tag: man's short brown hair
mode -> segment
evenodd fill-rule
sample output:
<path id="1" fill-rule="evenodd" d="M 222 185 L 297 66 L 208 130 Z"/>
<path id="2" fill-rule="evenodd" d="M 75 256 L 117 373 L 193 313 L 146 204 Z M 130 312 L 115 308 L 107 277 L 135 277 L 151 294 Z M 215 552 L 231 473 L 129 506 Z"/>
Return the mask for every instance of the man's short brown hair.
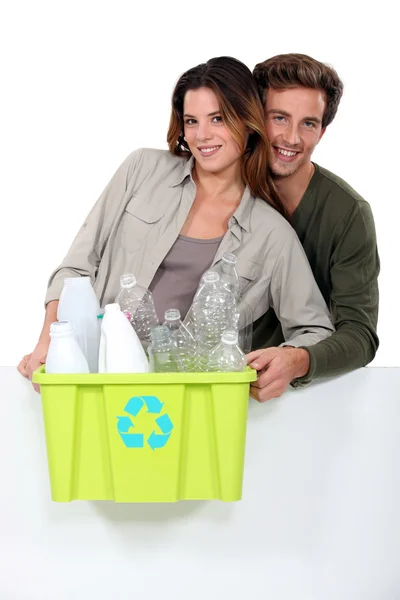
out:
<path id="1" fill-rule="evenodd" d="M 299 87 L 305 87 L 324 91 L 326 98 L 326 104 L 321 127 L 327 127 L 333 120 L 337 111 L 343 91 L 343 84 L 335 70 L 331 67 L 314 59 L 308 55 L 290 53 L 278 55 L 256 65 L 253 72 L 262 101 L 265 106 L 268 89 L 285 89 Z"/>

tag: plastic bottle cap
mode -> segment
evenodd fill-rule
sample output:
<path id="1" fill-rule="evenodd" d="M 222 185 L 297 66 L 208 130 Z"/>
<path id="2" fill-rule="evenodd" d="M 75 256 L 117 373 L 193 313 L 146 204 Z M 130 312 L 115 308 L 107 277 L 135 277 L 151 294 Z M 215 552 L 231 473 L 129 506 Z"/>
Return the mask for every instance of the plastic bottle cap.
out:
<path id="1" fill-rule="evenodd" d="M 131 288 L 135 286 L 137 282 L 136 278 L 134 275 L 129 273 L 130 274 L 123 274 L 120 278 L 120 284 L 122 288 L 127 289 Z"/>
<path id="2" fill-rule="evenodd" d="M 120 312 L 120 307 L 118 303 L 110 303 L 105 306 L 105 313 L 114 311 L 115 312 Z"/>
<path id="3" fill-rule="evenodd" d="M 234 330 L 225 330 L 222 335 L 221 337 L 221 341 L 229 345 L 236 345 L 238 342 L 238 333 Z"/>
<path id="4" fill-rule="evenodd" d="M 232 253 L 224 253 L 222 257 L 222 259 L 223 261 L 228 263 L 234 265 L 236 264 L 238 260 L 237 256 Z"/>
<path id="5" fill-rule="evenodd" d="M 164 314 L 165 320 L 171 321 L 180 320 L 181 318 L 181 314 L 179 310 L 180 309 L 169 309 L 165 311 L 165 316 Z"/>
<path id="6" fill-rule="evenodd" d="M 220 278 L 219 274 L 215 271 L 209 271 L 204 274 L 203 279 L 204 283 L 215 283 L 219 281 L 221 279 Z"/>
<path id="7" fill-rule="evenodd" d="M 61 336 L 68 335 L 72 333 L 73 333 L 73 329 L 69 321 L 60 321 L 58 322 L 53 322 L 50 326 L 50 335 L 53 336 Z"/>

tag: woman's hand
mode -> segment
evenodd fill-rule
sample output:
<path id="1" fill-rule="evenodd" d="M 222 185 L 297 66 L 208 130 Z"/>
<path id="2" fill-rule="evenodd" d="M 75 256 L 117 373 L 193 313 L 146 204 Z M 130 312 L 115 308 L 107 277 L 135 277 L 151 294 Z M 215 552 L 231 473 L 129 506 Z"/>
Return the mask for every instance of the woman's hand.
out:
<path id="1" fill-rule="evenodd" d="M 32 380 L 32 375 L 34 371 L 38 369 L 41 365 L 45 363 L 50 342 L 50 337 L 49 333 L 51 323 L 57 321 L 58 300 L 54 300 L 49 302 L 46 307 L 46 311 L 42 331 L 40 335 L 39 340 L 34 350 L 31 354 L 25 355 L 16 368 L 26 378 Z M 39 393 L 40 389 L 40 386 L 36 384 L 32 384 L 35 391 Z"/>
<path id="2" fill-rule="evenodd" d="M 17 368 L 20 373 L 27 379 L 32 380 L 32 376 L 33 372 L 39 368 L 43 364 L 45 364 L 49 343 L 48 341 L 39 341 L 33 352 L 31 354 L 25 355 L 18 365 Z M 32 383 L 32 385 L 36 392 L 40 393 L 40 385 Z"/>

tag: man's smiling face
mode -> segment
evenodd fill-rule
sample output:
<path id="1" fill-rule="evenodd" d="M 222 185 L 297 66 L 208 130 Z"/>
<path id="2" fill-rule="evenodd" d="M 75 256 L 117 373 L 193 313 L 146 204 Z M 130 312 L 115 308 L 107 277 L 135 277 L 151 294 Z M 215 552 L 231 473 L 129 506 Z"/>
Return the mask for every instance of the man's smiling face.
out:
<path id="1" fill-rule="evenodd" d="M 299 87 L 286 89 L 268 89 L 265 107 L 265 119 L 267 135 L 271 144 L 271 157 L 270 168 L 274 177 L 279 178 L 287 177 L 294 174 L 305 165 L 309 166 L 312 153 L 325 131 L 322 127 L 322 121 L 326 103 L 324 91 L 309 88 Z"/>

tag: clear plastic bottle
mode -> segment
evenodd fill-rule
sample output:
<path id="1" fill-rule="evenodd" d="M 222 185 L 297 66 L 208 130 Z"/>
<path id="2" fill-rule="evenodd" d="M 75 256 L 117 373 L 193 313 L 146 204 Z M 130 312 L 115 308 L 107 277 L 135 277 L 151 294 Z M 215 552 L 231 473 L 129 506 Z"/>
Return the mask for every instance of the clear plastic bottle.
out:
<path id="1" fill-rule="evenodd" d="M 221 342 L 211 351 L 208 359 L 207 368 L 208 371 L 227 372 L 244 371 L 246 367 L 246 356 L 240 348 L 238 344 L 238 333 L 234 330 L 225 330 L 221 337 Z"/>
<path id="2" fill-rule="evenodd" d="M 171 332 L 167 326 L 163 325 L 159 325 L 151 329 L 151 342 L 148 348 L 150 363 L 150 369 L 154 372 L 184 372 L 184 365 L 180 356 L 176 342 L 172 338 Z"/>
<path id="3" fill-rule="evenodd" d="M 85 356 L 77 340 L 71 324 L 67 321 L 53 322 L 50 327 L 50 342 L 46 360 L 45 371 L 50 374 L 83 373 L 89 373 L 89 367 Z"/>
<path id="4" fill-rule="evenodd" d="M 89 366 L 90 372 L 95 373 L 98 369 L 98 359 L 100 332 L 97 317 L 100 310 L 99 302 L 90 281 L 90 277 L 79 277 L 73 277 L 65 278 L 63 288 L 60 297 L 57 312 L 57 317 L 58 321 L 68 321 L 71 325 L 75 333 L 76 338 L 87 360 Z"/>
<path id="5" fill-rule="evenodd" d="M 165 320 L 163 325 L 168 327 L 171 333 L 171 335 L 177 346 L 179 355 L 183 363 L 185 371 L 191 372 L 196 371 L 196 362 L 195 358 L 196 348 L 196 343 L 192 334 L 182 322 L 180 311 L 177 309 L 170 309 L 165 312 Z"/>
<path id="6" fill-rule="evenodd" d="M 239 345 L 244 352 L 248 354 L 251 350 L 253 331 L 253 313 L 248 303 L 243 300 L 241 292 L 240 282 L 236 267 L 238 259 L 236 255 L 232 253 L 224 253 L 219 263 L 212 268 L 219 273 L 221 283 L 227 287 L 233 294 L 236 300 L 238 307 L 237 326 L 239 334 Z"/>
<path id="7" fill-rule="evenodd" d="M 142 373 L 149 372 L 149 365 L 146 354 L 136 333 L 117 303 L 105 305 L 105 312 L 101 322 L 101 333 L 99 355 L 99 373 Z"/>
<path id="8" fill-rule="evenodd" d="M 235 298 L 239 298 L 241 294 L 240 282 L 238 274 L 236 268 L 237 258 L 235 254 L 231 253 L 224 253 L 222 257 L 220 262 L 211 269 L 217 272 L 220 277 L 220 282 L 228 288 L 233 294 Z"/>
<path id="9" fill-rule="evenodd" d="M 159 324 L 152 294 L 149 290 L 139 285 L 134 275 L 129 273 L 121 276 L 120 281 L 121 289 L 115 300 L 128 318 L 136 332 L 144 348 L 147 348 L 150 341 L 150 332 L 152 328 Z"/>
<path id="10" fill-rule="evenodd" d="M 219 343 L 222 334 L 225 329 L 234 327 L 237 320 L 237 308 L 235 299 L 232 293 L 227 287 L 220 283 L 220 279 L 219 274 L 214 271 L 208 271 L 203 276 L 199 287 L 187 316 L 188 328 L 193 334 L 195 338 L 197 346 L 196 358 L 198 371 L 205 371 L 207 367 L 208 353 Z"/>

